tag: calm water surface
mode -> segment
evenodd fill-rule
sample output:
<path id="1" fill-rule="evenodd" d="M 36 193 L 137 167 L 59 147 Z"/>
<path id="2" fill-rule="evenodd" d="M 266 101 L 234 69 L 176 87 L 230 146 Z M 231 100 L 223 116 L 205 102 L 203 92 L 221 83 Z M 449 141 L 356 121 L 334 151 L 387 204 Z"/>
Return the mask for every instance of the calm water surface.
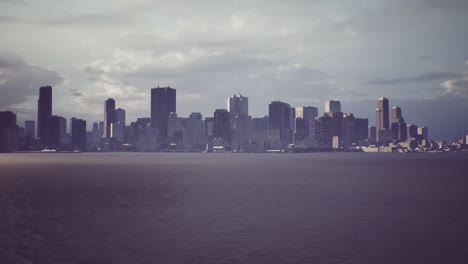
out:
<path id="1" fill-rule="evenodd" d="M 0 263 L 38 263 L 53 264 L 76 263 L 149 263 L 373 263 L 468 263 L 468 153 L 426 154 L 321 153 L 313 154 L 219 154 L 101 153 L 51 154 L 0 154 Z"/>

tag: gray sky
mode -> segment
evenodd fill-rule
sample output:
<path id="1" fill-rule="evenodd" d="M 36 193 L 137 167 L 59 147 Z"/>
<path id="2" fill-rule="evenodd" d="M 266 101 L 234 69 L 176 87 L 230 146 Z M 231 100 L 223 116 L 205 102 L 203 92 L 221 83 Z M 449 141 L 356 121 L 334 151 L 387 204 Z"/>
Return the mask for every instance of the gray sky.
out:
<path id="1" fill-rule="evenodd" d="M 275 1 L 149 1 L 145 0 L 81 1 L 54 1 L 0 0 L 0 110 L 11 110 L 17 113 L 20 124 L 26 119 L 36 119 L 38 88 L 43 85 L 52 85 L 54 89 L 53 113 L 68 118 L 73 116 L 86 119 L 89 127 L 92 123 L 103 119 L 103 101 L 109 97 L 114 97 L 117 106 L 127 110 L 127 120 L 132 121 L 139 117 L 150 117 L 150 87 L 169 85 L 177 89 L 177 110 L 179 116 L 187 116 L 192 112 L 200 112 L 205 116 L 211 116 L 216 108 L 226 108 L 226 98 L 238 92 L 249 97 L 251 116 L 267 115 L 269 103 L 273 100 L 285 101 L 294 106 L 310 105 L 319 107 L 321 113 L 325 99 L 342 100 L 343 111 L 352 112 L 361 117 L 369 117 L 370 123 L 374 123 L 377 98 L 384 96 L 389 98 L 391 106 L 397 105 L 403 108 L 403 114 L 407 122 L 430 127 L 430 137 L 454 139 L 464 130 L 468 131 L 468 0 L 358 1 Z"/>

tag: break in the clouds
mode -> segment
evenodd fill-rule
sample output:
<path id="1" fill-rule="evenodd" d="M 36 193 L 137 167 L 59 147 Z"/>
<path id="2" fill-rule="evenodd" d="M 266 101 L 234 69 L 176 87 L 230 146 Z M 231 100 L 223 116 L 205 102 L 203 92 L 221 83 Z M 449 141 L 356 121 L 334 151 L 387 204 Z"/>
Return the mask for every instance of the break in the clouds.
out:
<path id="1" fill-rule="evenodd" d="M 313 105 L 323 110 L 323 102 L 327 99 L 341 100 L 345 111 L 369 116 L 373 121 L 376 97 L 389 97 L 391 104 L 400 104 L 410 118 L 420 115 L 420 125 L 433 126 L 434 137 L 453 137 L 458 132 L 442 127 L 449 123 L 461 130 L 448 105 L 457 106 L 456 111 L 466 111 L 467 90 L 468 28 L 468 2 L 460 0 L 373 1 L 369 0 L 351 1 L 211 1 L 181 1 L 120 0 L 108 1 L 62 1 L 0 0 L 0 49 L 3 54 L 0 58 L 0 110 L 11 109 L 19 113 L 19 120 L 34 119 L 38 89 L 42 85 L 54 85 L 54 113 L 67 117 L 78 116 L 92 122 L 102 120 L 102 103 L 109 97 L 114 97 L 117 106 L 127 110 L 128 120 L 149 116 L 149 89 L 158 85 L 176 87 L 178 94 L 178 116 L 188 116 L 193 110 L 209 117 L 216 108 L 225 108 L 226 97 L 238 92 L 249 97 L 251 114 L 258 117 L 267 114 L 268 105 L 273 99 L 289 102 L 292 106 Z M 443 122 L 425 117 L 433 105 L 448 119 Z"/>

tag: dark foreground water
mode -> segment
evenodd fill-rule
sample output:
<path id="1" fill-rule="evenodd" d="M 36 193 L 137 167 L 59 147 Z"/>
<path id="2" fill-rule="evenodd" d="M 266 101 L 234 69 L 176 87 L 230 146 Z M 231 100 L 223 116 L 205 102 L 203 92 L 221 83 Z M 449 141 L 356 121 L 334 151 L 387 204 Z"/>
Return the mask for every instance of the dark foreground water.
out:
<path id="1" fill-rule="evenodd" d="M 0 154 L 0 264 L 39 263 L 54 264 L 77 263 L 117 264 L 152 263 L 354 263 L 358 264 L 399 263 L 468 263 L 468 154 L 367 154 L 363 153 L 271 154 L 198 154 L 80 153 L 76 154 Z"/>

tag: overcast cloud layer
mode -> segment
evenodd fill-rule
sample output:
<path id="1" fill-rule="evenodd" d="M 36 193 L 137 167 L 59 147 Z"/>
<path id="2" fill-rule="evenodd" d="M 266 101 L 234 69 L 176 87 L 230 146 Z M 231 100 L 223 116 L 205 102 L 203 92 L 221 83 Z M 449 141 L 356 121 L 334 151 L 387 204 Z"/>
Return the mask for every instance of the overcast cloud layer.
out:
<path id="1" fill-rule="evenodd" d="M 437 1 L 433 0 L 395 1 L 281 1 L 155 1 L 138 0 L 124 1 L 53 1 L 0 0 L 0 110 L 11 110 L 17 113 L 20 124 L 27 119 L 36 119 L 38 88 L 43 85 L 54 85 L 54 113 L 69 118 L 73 116 L 86 119 L 90 128 L 92 122 L 102 120 L 103 101 L 109 97 L 115 98 L 117 107 L 127 109 L 127 120 L 150 116 L 150 87 L 169 85 L 177 89 L 179 116 L 187 116 L 192 112 L 200 112 L 205 116 L 211 116 L 216 108 L 225 108 L 227 97 L 240 93 L 249 97 L 251 116 L 267 115 L 269 103 L 273 100 L 282 100 L 294 106 L 314 105 L 322 112 L 325 99 L 341 100 L 344 112 L 353 112 L 358 116 L 369 117 L 371 125 L 375 119 L 376 99 L 383 96 L 389 98 L 391 106 L 400 105 L 407 122 L 430 127 L 430 135 L 434 138 L 455 139 L 468 127 L 468 6 L 468 0 Z"/>

